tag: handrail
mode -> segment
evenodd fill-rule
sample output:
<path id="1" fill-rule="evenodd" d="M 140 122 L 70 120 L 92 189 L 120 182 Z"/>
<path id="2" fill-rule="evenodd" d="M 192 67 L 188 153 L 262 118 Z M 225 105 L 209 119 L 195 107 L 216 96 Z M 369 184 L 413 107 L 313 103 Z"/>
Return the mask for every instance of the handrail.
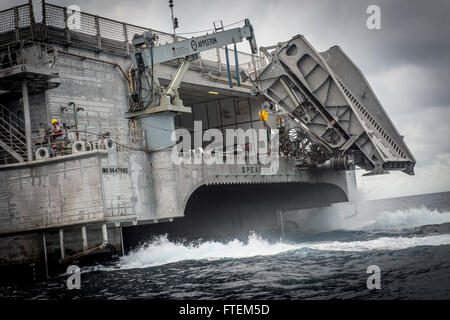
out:
<path id="1" fill-rule="evenodd" d="M 13 149 L 17 152 L 22 155 L 26 155 L 26 151 L 23 149 L 21 147 L 11 140 L 8 141 L 8 137 L 4 135 L 4 134 L 0 132 L 0 137 L 4 137 L 9 143 L 4 142 L 7 144 Z"/>
<path id="2" fill-rule="evenodd" d="M 78 33 L 90 35 L 94 37 L 98 37 L 99 45 L 101 47 L 102 38 L 105 39 L 115 40 L 124 44 L 131 43 L 132 32 L 137 32 L 141 33 L 145 31 L 150 31 L 161 37 L 159 38 L 160 43 L 169 42 L 167 43 L 175 42 L 177 39 L 184 40 L 189 38 L 181 36 L 174 36 L 173 34 L 150 28 L 135 25 L 104 17 L 99 16 L 82 11 L 80 12 L 81 22 L 80 28 L 76 30 L 66 30 L 69 32 L 74 34 Z M 52 4 L 46 3 L 44 7 L 46 18 L 44 27 L 67 28 L 64 21 L 64 14 L 66 9 L 68 8 Z M 205 53 L 200 55 L 203 59 L 221 63 L 225 53 L 224 48 L 218 48 L 220 55 L 218 56 L 216 52 L 209 54 Z M 244 52 L 237 51 L 241 61 L 252 62 L 253 59 L 260 60 L 259 56 Z M 113 28 L 118 31 L 116 32 L 113 37 L 109 28 Z M 105 26 L 102 27 L 102 22 L 108 22 L 109 29 Z M 90 22 L 83 23 L 84 20 L 89 20 Z M 58 26 L 51 24 L 53 23 L 59 24 Z M 63 19 L 61 22 L 61 16 Z M 46 8 L 50 11 L 45 10 Z"/>
<path id="3" fill-rule="evenodd" d="M 1 119 L 5 120 L 4 113 L 5 115 L 5 111 L 9 114 L 10 120 L 14 120 L 16 124 L 17 123 L 22 124 L 18 126 L 20 127 L 19 128 L 23 129 L 25 125 L 24 120 L 23 120 L 12 112 L 12 111 L 5 107 L 4 105 L 0 104 L 0 119 Z M 12 118 L 14 119 L 11 119 Z"/>
<path id="4" fill-rule="evenodd" d="M 94 37 L 94 41 L 88 40 L 86 44 L 96 46 L 96 50 L 112 50 L 122 55 L 128 55 L 131 48 L 129 46 L 135 33 L 141 33 L 145 31 L 150 31 L 158 35 L 160 43 L 170 43 L 180 39 L 189 39 L 182 36 L 175 36 L 170 33 L 115 20 L 110 18 L 103 17 L 84 12 L 80 12 L 80 28 L 76 30 L 69 27 L 66 20 L 67 16 L 66 7 L 50 4 L 43 1 L 43 15 L 39 30 L 32 30 L 26 33 L 18 32 L 17 21 L 16 15 L 12 18 L 14 23 L 9 30 L 0 33 L 12 32 L 12 35 L 4 38 L 4 40 L 14 41 L 29 40 L 52 43 L 52 37 L 64 37 L 64 41 L 68 45 L 82 46 L 85 40 L 79 39 L 74 42 L 73 38 L 77 38 L 77 34 L 80 35 L 85 34 Z M 245 62 L 244 66 L 250 69 L 257 69 L 266 62 L 259 55 L 255 55 L 238 50 L 239 62 Z M 203 52 L 200 56 L 201 59 L 220 63 L 224 62 L 225 52 L 225 48 L 218 48 Z M 13 63 L 19 63 L 13 59 L 14 54 L 10 54 L 9 59 L 5 60 L 5 66 L 2 66 L 2 61 L 0 61 L 0 67 L 12 67 Z M 28 7 L 30 8 L 26 15 L 31 17 L 33 9 L 26 4 L 19 9 L 26 12 Z M 14 7 L 3 11 L 10 11 L 13 15 L 19 7 Z M 61 33 L 55 36 L 51 29 L 60 29 Z M 25 26 L 33 29 L 30 17 L 30 23 Z M 61 44 L 59 39 L 54 38 L 55 42 Z M 230 63 L 234 64 L 234 58 L 232 57 Z M 109 40 L 117 42 L 113 44 Z M 5 57 L 8 58 L 8 52 Z M 21 24 L 20 28 L 24 28 Z"/>
<path id="5" fill-rule="evenodd" d="M 0 122 L 0 132 L 8 141 L 12 141 L 14 139 L 16 141 L 18 141 L 25 146 L 27 146 L 26 145 L 25 141 L 19 138 L 10 132 L 9 132 L 7 128 L 5 128 Z M 2 132 L 2 128 L 4 132 L 3 134 Z M 6 131 L 6 135 L 5 133 Z"/>
<path id="6" fill-rule="evenodd" d="M 19 140 L 24 141 L 25 137 L 21 132 L 12 126 L 9 126 L 8 123 L 2 120 L 1 122 L 0 120 L 0 128 L 10 133 L 14 139 Z M 12 128 L 15 132 L 16 131 L 19 136 L 17 136 L 14 134 L 8 129 Z M 6 123 L 6 127 L 5 125 Z"/>
<path id="7" fill-rule="evenodd" d="M 24 134 L 15 127 L 4 120 L 5 119 L 0 118 L 0 128 L 9 133 L 11 137 L 17 140 L 18 140 L 24 144 L 25 144 L 26 138 Z M 14 134 L 13 132 L 14 130 Z"/>
<path id="8" fill-rule="evenodd" d="M 15 41 L 4 44 L 0 46 L 0 52 L 6 52 L 7 54 L 3 56 L 1 61 L 0 62 L 0 69 L 3 69 L 10 68 L 16 65 L 23 64 L 24 60 L 23 56 L 18 55 L 17 53 L 22 50 L 22 41 L 24 40 L 18 40 L 20 41 Z"/>
<path id="9" fill-rule="evenodd" d="M 27 147 L 26 146 L 26 143 L 12 134 L 10 132 L 8 136 L 4 133 L 0 132 L 0 135 L 4 138 L 2 139 L 5 143 L 6 141 L 11 145 L 13 145 L 20 149 L 22 151 L 24 150 L 20 147 L 23 146 Z"/>
<path id="10" fill-rule="evenodd" d="M 5 105 L 0 104 L 0 140 L 21 156 L 26 158 L 26 136 L 21 132 L 24 132 L 24 121 L 17 116 L 10 110 L 4 106 Z"/>
<path id="11" fill-rule="evenodd" d="M 54 59 L 56 53 L 56 49 L 53 45 L 41 42 L 28 39 L 23 40 L 18 40 L 14 41 L 4 44 L 0 45 L 0 70 L 3 69 L 11 68 L 18 65 L 30 63 L 38 67 L 55 68 Z M 41 46 L 40 51 L 41 53 L 39 59 L 32 59 L 32 61 L 27 61 L 24 54 L 25 50 L 30 47 L 34 47 L 36 46 Z M 6 53 L 5 55 L 1 55 L 2 53 Z"/>

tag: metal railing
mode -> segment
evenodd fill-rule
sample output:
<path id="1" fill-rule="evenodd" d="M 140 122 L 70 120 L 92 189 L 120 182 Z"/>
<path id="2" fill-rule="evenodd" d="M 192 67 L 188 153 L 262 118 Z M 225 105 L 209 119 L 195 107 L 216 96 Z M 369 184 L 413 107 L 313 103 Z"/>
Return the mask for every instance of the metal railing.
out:
<path id="1" fill-rule="evenodd" d="M 187 38 L 178 36 L 175 38 L 172 34 L 148 28 L 138 26 L 82 12 L 76 13 L 76 23 L 73 22 L 73 13 L 67 8 L 43 2 L 42 9 L 43 19 L 41 23 L 35 23 L 32 13 L 32 7 L 27 4 L 0 11 L 0 45 L 21 40 L 33 40 L 37 42 L 45 42 L 94 50 L 124 56 L 128 56 L 132 49 L 131 40 L 135 34 L 141 34 L 146 31 L 150 31 L 158 36 L 158 44 L 164 44 Z M 238 56 L 239 69 L 244 69 L 253 72 L 265 66 L 264 57 L 239 51 Z M 215 62 L 219 65 L 225 63 L 225 48 L 217 48 L 200 53 L 201 59 Z M 230 64 L 235 66 L 236 62 L 233 54 L 230 54 Z"/>
<path id="2" fill-rule="evenodd" d="M 45 3 L 44 8 L 45 26 L 48 27 L 49 36 L 55 36 L 64 37 L 64 40 L 75 45 L 81 41 L 95 46 L 98 50 L 107 51 L 111 51 L 127 55 L 129 54 L 131 40 L 135 34 L 142 34 L 143 32 L 150 31 L 158 36 L 158 40 L 157 44 L 162 44 L 171 43 L 177 40 L 187 39 L 188 38 L 177 36 L 176 38 L 171 34 L 156 30 L 142 27 L 113 20 L 82 12 L 76 18 L 78 22 L 71 24 L 67 24 L 68 14 L 67 8 Z M 264 59 L 262 57 L 242 52 L 238 52 L 238 63 L 244 67 L 263 63 Z M 214 49 L 203 52 L 200 55 L 202 59 L 218 62 L 225 62 L 225 48 L 219 48 L 218 50 Z M 230 64 L 235 65 L 234 55 L 230 55 Z"/>
<path id="3" fill-rule="evenodd" d="M 55 134 L 51 128 L 42 128 L 31 131 L 32 149 L 33 157 L 37 159 L 37 154 L 42 147 L 47 150 L 46 154 L 50 157 L 69 155 L 73 153 L 72 145 L 77 142 L 81 142 L 85 143 L 85 151 L 95 151 L 101 149 L 105 149 L 105 143 L 106 139 L 112 140 L 118 152 L 133 150 L 144 151 L 145 139 L 141 128 L 131 121 L 129 124 L 128 132 L 95 132 L 87 128 L 76 129 L 74 126 L 64 127 L 61 139 L 58 139 L 59 134 Z M 26 140 L 23 120 L 6 107 L 0 104 L 0 165 L 7 164 L 19 161 L 27 161 L 27 157 Z M 22 159 L 20 160 L 9 151 L 15 151 Z M 6 144 L 6 148 L 2 147 Z"/>
<path id="4" fill-rule="evenodd" d="M 56 56 L 57 52 L 54 47 L 43 43 L 39 43 L 29 40 L 20 40 L 8 44 L 0 45 L 0 70 L 23 64 L 33 65 L 34 67 L 56 69 Z"/>
<path id="5" fill-rule="evenodd" d="M 32 11 L 32 7 L 28 4 L 24 4 L 12 8 L 0 11 L 0 44 L 8 43 L 21 40 L 28 39 L 32 39 L 35 35 L 37 29 L 34 22 Z"/>
<path id="6" fill-rule="evenodd" d="M 24 62 L 24 58 L 22 54 L 21 55 L 23 47 L 22 49 L 21 47 L 22 41 L 17 41 L 5 45 L 1 45 L 0 48 L 0 69 L 3 69 L 12 67 L 16 65 L 23 64 Z"/>
<path id="7" fill-rule="evenodd" d="M 4 106 L 0 104 L 0 140 L 4 143 L 23 158 L 26 158 L 27 154 L 26 147 L 25 127 L 24 122 L 21 118 L 17 116 L 10 110 Z"/>

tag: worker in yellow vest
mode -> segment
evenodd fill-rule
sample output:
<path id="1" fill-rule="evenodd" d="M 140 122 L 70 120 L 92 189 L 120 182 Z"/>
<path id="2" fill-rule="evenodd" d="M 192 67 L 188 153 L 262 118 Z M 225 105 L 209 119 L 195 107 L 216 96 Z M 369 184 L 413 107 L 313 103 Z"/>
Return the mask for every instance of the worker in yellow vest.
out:
<path id="1" fill-rule="evenodd" d="M 271 140 L 270 142 L 271 134 L 271 129 L 269 125 L 267 124 L 268 116 L 267 108 L 268 108 L 271 106 L 269 101 L 265 101 L 262 105 L 261 111 L 259 113 L 259 117 L 262 122 L 263 120 L 264 127 L 266 128 L 267 132 L 268 151 L 268 155 L 270 155 L 271 145 Z"/>
<path id="2" fill-rule="evenodd" d="M 259 114 L 259 116 L 260 120 L 264 122 L 265 124 L 268 119 L 268 113 L 266 109 L 263 109 Z"/>
<path id="3" fill-rule="evenodd" d="M 58 120 L 54 119 L 53 118 L 51 122 L 53 126 L 51 133 L 51 134 L 53 145 L 52 143 L 52 148 L 56 153 L 61 152 L 64 154 L 64 147 L 65 149 L 64 142 L 64 132 L 62 127 L 58 122 Z"/>

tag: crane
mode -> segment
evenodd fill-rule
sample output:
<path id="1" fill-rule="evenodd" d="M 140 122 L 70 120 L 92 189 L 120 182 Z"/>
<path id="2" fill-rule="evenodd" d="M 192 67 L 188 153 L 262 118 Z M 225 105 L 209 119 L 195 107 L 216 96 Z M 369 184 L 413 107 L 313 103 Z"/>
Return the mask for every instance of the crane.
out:
<path id="1" fill-rule="evenodd" d="M 135 35 L 132 41 L 134 50 L 131 54 L 132 66 L 131 72 L 133 76 L 133 91 L 130 104 L 131 106 L 128 117 L 137 117 L 149 112 L 171 111 L 178 112 L 190 112 L 190 108 L 184 107 L 181 99 L 178 93 L 178 88 L 192 61 L 198 59 L 200 52 L 241 42 L 245 39 L 249 41 L 250 47 L 253 54 L 256 54 L 258 50 L 253 29 L 249 19 L 244 19 L 244 26 L 227 30 L 219 31 L 201 36 L 162 45 L 156 45 L 157 39 L 157 35 L 149 31 L 139 35 Z M 167 86 L 162 86 L 159 82 L 155 70 L 156 65 L 167 62 L 177 60 L 181 61 L 177 69 L 170 82 Z"/>

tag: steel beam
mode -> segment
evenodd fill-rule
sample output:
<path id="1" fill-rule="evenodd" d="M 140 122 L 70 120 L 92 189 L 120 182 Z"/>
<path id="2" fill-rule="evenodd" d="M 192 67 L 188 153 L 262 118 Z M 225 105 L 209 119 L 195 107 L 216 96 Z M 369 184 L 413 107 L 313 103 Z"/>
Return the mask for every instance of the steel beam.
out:
<path id="1" fill-rule="evenodd" d="M 61 255 L 61 259 L 64 259 L 65 257 L 64 239 L 64 233 L 63 229 L 60 229 L 59 232 L 60 247 Z"/>
<path id="2" fill-rule="evenodd" d="M 32 149 L 31 130 L 31 126 L 30 109 L 29 104 L 28 89 L 27 82 L 24 78 L 22 81 L 22 90 L 23 104 L 24 116 L 25 128 L 25 132 L 27 151 L 27 160 L 32 162 L 33 158 Z"/>
<path id="3" fill-rule="evenodd" d="M 47 247 L 45 231 L 42 233 L 43 237 L 43 242 L 44 254 L 45 264 L 46 276 L 47 280 L 49 278 L 48 265 L 48 260 Z"/>

